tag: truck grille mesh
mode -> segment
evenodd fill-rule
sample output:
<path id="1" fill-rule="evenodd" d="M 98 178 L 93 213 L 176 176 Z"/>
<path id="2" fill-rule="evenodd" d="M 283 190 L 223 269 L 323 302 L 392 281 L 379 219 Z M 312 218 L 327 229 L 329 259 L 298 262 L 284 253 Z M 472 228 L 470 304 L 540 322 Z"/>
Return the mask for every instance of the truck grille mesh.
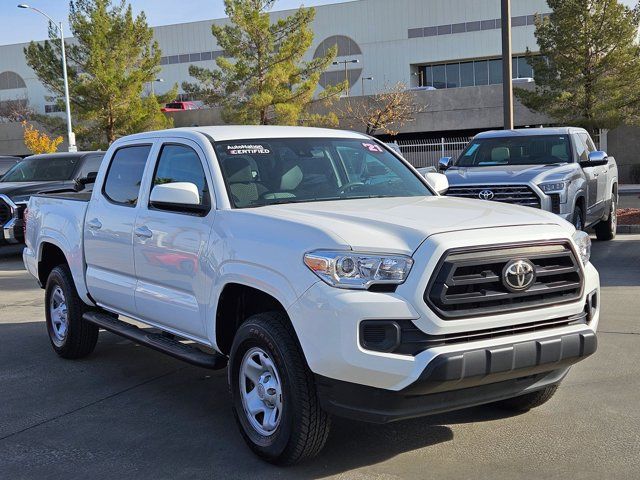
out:
<path id="1" fill-rule="evenodd" d="M 499 245 L 474 249 L 455 249 L 445 253 L 432 277 L 424 294 L 424 301 L 443 319 L 454 319 L 472 316 L 498 314 L 512 311 L 534 309 L 549 305 L 573 301 L 581 297 L 583 285 L 583 272 L 569 243 L 564 241 L 558 241 L 532 245 Z M 527 259 L 534 265 L 536 277 L 534 282 L 526 291 L 516 292 L 510 291 L 504 284 L 503 271 L 509 262 L 517 259 Z"/>
<path id="2" fill-rule="evenodd" d="M 470 186 L 454 186 L 450 187 L 446 194 L 448 196 L 467 198 L 480 199 L 480 193 L 486 191 L 492 192 L 493 196 L 492 200 L 494 201 L 538 208 L 542 208 L 540 199 L 530 187 L 526 185 L 492 185 Z"/>
<path id="3" fill-rule="evenodd" d="M 1 198 L 0 201 L 0 226 L 2 226 L 7 222 L 8 222 L 11 217 L 11 210 L 9 206 Z"/>

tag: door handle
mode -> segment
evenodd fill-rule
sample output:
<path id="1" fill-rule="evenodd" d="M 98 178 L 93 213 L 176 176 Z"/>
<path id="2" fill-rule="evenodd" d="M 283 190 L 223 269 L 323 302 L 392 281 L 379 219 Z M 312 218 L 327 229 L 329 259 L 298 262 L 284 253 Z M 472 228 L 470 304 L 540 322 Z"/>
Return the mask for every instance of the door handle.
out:
<path id="1" fill-rule="evenodd" d="M 102 223 L 96 218 L 93 219 L 87 222 L 87 227 L 93 230 L 98 230 L 102 228 Z"/>
<path id="2" fill-rule="evenodd" d="M 140 238 L 147 239 L 151 238 L 153 236 L 153 232 L 147 227 L 146 226 L 142 226 L 135 229 L 134 232 L 135 235 Z"/>

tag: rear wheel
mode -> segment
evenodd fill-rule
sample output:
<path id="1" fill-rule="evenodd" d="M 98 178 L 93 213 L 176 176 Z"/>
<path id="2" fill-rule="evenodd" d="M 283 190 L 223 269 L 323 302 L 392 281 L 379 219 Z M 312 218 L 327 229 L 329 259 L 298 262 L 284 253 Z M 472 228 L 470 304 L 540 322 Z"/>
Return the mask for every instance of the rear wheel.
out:
<path id="1" fill-rule="evenodd" d="M 558 385 L 552 385 L 544 388 L 544 389 L 519 396 L 496 402 L 493 405 L 499 408 L 506 410 L 518 412 L 525 412 L 531 409 L 539 406 L 547 402 L 554 395 L 558 388 Z"/>
<path id="2" fill-rule="evenodd" d="M 306 364 L 305 360 L 285 316 L 280 312 L 258 314 L 251 317 L 240 327 L 234 339 L 230 355 L 229 384 L 233 400 L 234 413 L 242 434 L 246 442 L 255 453 L 269 462 L 282 465 L 292 464 L 317 455 L 324 445 L 330 429 L 330 418 L 320 407 L 316 392 L 314 379 Z"/>
<path id="3" fill-rule="evenodd" d="M 95 348 L 98 337 L 98 327 L 85 321 L 82 316 L 89 308 L 78 296 L 71 274 L 67 266 L 62 265 L 54 268 L 49 275 L 45 289 L 46 323 L 50 341 L 53 348 L 59 356 L 69 359 L 81 358 L 91 353 Z"/>
<path id="4" fill-rule="evenodd" d="M 597 239 L 601 241 L 606 241 L 614 239 L 616 235 L 617 225 L 617 199 L 614 191 L 612 197 L 609 215 L 607 220 L 599 223 L 595 226 L 595 230 Z"/>

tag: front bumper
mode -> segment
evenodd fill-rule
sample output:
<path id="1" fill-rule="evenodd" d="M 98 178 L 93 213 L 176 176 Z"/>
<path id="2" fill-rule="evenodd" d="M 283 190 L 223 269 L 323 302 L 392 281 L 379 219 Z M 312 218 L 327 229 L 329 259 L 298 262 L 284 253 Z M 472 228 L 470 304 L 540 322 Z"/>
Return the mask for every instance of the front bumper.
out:
<path id="1" fill-rule="evenodd" d="M 318 393 L 324 409 L 334 414 L 364 421 L 382 423 L 463 408 L 504 399 L 531 392 L 559 382 L 567 373 L 571 365 L 594 353 L 597 347 L 597 337 L 591 329 L 586 328 L 578 332 L 535 340 L 438 355 L 429 364 L 414 383 L 397 392 L 338 381 L 322 377 L 318 378 Z"/>
<path id="2" fill-rule="evenodd" d="M 13 244 L 24 243 L 24 225 L 23 220 L 15 217 L 12 217 L 2 228 L 3 239 L 7 243 Z"/>

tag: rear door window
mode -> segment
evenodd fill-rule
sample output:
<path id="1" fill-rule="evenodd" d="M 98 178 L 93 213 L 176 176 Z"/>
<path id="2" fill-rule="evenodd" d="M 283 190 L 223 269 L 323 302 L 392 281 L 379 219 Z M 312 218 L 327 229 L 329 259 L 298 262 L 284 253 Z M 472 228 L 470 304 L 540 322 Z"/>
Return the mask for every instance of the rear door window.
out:
<path id="1" fill-rule="evenodd" d="M 103 193 L 111 202 L 125 206 L 133 207 L 137 205 L 143 175 L 148 156 L 152 145 L 137 145 L 120 148 L 116 151 L 110 164 L 105 183 Z"/>

